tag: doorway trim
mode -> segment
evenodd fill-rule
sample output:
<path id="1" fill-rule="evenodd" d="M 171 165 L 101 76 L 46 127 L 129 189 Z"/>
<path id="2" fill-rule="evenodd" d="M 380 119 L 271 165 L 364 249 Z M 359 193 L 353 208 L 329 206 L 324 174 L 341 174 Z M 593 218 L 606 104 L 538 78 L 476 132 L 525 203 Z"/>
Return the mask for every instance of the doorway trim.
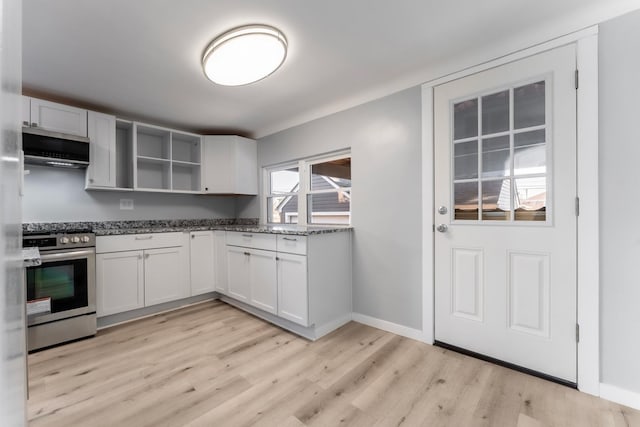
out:
<path id="1" fill-rule="evenodd" d="M 434 88 L 445 83 L 565 45 L 575 44 L 579 74 L 579 88 L 577 92 L 577 192 L 579 199 L 580 213 L 577 219 L 577 322 L 580 327 L 577 349 L 577 375 L 578 389 L 583 392 L 598 396 L 600 392 L 599 327 L 599 225 L 598 182 L 598 26 L 593 26 L 583 30 L 563 36 L 427 82 L 422 85 L 422 239 L 423 267 L 422 290 L 423 323 L 422 328 L 424 342 L 433 344 L 435 335 L 434 306 L 434 206 L 434 126 L 433 119 Z"/>

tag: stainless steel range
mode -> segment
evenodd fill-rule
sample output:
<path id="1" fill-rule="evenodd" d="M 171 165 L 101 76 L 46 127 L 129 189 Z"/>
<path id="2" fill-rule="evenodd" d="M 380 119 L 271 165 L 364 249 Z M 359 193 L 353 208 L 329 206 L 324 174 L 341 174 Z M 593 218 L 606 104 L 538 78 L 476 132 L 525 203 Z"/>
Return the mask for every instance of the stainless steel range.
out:
<path id="1" fill-rule="evenodd" d="M 28 350 L 30 351 L 89 336 L 95 335 L 96 331 L 95 247 L 95 235 L 88 230 L 60 231 L 62 232 L 38 233 L 24 233 L 23 238 L 23 247 L 38 247 L 41 253 L 42 265 L 26 268 L 27 305 L 28 333 L 27 338 Z"/>

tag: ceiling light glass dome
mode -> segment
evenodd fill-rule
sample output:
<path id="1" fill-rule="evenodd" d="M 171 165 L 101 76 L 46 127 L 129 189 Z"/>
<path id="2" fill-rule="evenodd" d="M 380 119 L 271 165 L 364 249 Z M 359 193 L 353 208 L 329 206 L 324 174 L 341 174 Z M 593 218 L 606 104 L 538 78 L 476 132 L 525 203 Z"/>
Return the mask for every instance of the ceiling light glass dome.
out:
<path id="1" fill-rule="evenodd" d="M 287 52 L 287 41 L 283 33 L 275 28 L 264 25 L 250 25 L 233 29 L 217 37 L 206 49 L 202 61 L 203 69 L 206 76 L 214 83 L 227 86 L 236 86 L 249 84 L 263 79 L 277 70 L 285 60 Z"/>

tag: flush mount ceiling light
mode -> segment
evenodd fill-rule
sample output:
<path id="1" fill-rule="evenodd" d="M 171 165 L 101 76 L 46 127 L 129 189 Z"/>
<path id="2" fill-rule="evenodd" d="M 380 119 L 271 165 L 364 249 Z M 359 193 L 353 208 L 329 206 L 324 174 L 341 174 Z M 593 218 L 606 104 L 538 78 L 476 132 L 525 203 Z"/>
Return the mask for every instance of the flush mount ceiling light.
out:
<path id="1" fill-rule="evenodd" d="M 287 41 L 283 33 L 275 28 L 264 25 L 250 25 L 233 29 L 217 37 L 206 49 L 202 60 L 203 70 L 208 79 L 218 84 L 228 86 L 236 86 L 249 84 L 261 80 L 276 71 L 284 61 L 287 53 Z"/>

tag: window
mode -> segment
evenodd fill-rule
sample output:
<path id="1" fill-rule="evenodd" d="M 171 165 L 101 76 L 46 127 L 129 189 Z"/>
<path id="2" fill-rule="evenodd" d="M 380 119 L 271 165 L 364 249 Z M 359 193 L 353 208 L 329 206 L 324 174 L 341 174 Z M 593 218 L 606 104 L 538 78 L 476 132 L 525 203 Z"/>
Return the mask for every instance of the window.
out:
<path id="1" fill-rule="evenodd" d="M 327 157 L 307 159 L 265 169 L 266 218 L 268 223 L 311 225 L 349 225 L 351 217 L 351 159 L 349 153 L 343 153 Z"/>

